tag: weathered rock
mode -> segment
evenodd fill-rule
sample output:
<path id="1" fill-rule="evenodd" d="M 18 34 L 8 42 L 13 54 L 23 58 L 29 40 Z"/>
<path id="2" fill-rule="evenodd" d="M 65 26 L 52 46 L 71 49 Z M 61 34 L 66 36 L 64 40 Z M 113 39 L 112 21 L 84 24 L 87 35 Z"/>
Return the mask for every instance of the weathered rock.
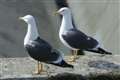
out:
<path id="1" fill-rule="evenodd" d="M 49 76 L 53 76 L 58 74 L 67 73 L 76 74 L 84 76 L 94 73 L 98 74 L 107 73 L 115 73 L 120 74 L 120 55 L 108 56 L 110 55 L 105 56 L 95 55 L 87 55 L 85 56 L 80 56 L 78 60 L 77 59 L 76 63 L 73 63 L 74 67 L 75 65 L 74 69 L 69 69 L 67 68 L 65 69 L 51 65 L 45 64 L 45 68 L 47 69 L 47 74 L 45 73 L 40 74 L 42 75 L 34 75 L 33 73 L 35 69 L 36 66 L 35 66 L 37 62 L 34 60 L 28 57 L 22 58 L 0 58 L 0 76 L 2 79 L 19 78 L 21 80 L 23 78 L 27 78 L 28 80 L 35 77 L 38 78 L 44 78 L 40 80 L 46 79 Z"/>

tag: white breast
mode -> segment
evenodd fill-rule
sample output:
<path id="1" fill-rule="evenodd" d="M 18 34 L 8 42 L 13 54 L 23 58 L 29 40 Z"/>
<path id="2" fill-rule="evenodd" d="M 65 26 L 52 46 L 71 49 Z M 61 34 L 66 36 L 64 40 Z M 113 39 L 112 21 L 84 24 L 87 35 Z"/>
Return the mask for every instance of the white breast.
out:
<path id="1" fill-rule="evenodd" d="M 75 50 L 77 49 L 72 47 L 63 39 L 62 35 L 67 33 L 68 30 L 74 28 L 72 24 L 72 20 L 71 13 L 69 12 L 64 15 L 64 13 L 62 19 L 62 20 L 59 33 L 59 37 L 62 43 L 67 47 L 73 50 Z"/>

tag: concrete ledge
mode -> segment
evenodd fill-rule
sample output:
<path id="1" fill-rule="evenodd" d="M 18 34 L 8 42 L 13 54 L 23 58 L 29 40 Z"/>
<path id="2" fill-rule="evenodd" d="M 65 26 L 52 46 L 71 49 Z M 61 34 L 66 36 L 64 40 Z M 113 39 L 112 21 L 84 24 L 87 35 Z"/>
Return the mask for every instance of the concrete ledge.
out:
<path id="1" fill-rule="evenodd" d="M 21 58 L 0 58 L 0 79 L 3 80 L 46 80 L 48 77 L 58 75 L 56 74 L 61 74 L 66 73 L 75 74 L 85 76 L 90 74 L 93 73 L 101 74 L 106 73 L 111 73 L 120 74 L 120 55 L 115 55 L 111 56 L 107 55 L 107 56 L 96 55 L 90 54 L 91 55 L 80 56 L 78 60 L 74 63 L 72 64 L 76 67 L 73 69 L 69 69 L 67 68 L 65 69 L 51 65 L 49 65 L 45 64 L 45 68 L 47 69 L 48 73 L 44 73 L 40 75 L 34 75 L 33 72 L 35 70 L 36 64 L 37 62 L 29 57 Z M 68 58 L 66 57 L 65 57 L 66 59 Z"/>
<path id="2" fill-rule="evenodd" d="M 24 77 L 19 78 L 21 77 L 17 78 L 18 77 L 14 78 L 16 77 L 8 78 L 1 78 L 1 80 L 46 80 L 47 78 L 46 77 L 42 77 L 38 76 L 39 77 L 32 76 L 26 77 L 22 76 Z"/>

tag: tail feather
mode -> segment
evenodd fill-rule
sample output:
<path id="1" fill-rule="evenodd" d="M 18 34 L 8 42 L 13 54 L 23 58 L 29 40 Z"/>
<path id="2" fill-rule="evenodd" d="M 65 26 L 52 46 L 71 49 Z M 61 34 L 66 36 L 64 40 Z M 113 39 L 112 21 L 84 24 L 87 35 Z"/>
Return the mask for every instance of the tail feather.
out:
<path id="1" fill-rule="evenodd" d="M 102 54 L 112 55 L 112 53 L 104 50 L 105 49 L 103 49 L 99 47 L 98 49 L 94 50 L 85 50 L 88 51 L 97 53 Z"/>
<path id="2" fill-rule="evenodd" d="M 67 63 L 63 58 L 62 53 L 61 53 L 57 50 L 56 49 L 52 50 L 53 55 L 54 54 L 58 54 L 56 57 L 58 58 L 50 63 L 51 64 L 61 67 L 64 67 L 73 68 L 73 65 Z"/>
<path id="3" fill-rule="evenodd" d="M 74 68 L 74 66 L 70 64 L 69 65 L 66 61 L 62 60 L 61 62 L 57 63 L 51 63 L 51 64 L 61 67 L 63 67 L 66 68 L 64 67 L 69 68 Z"/>
<path id="4" fill-rule="evenodd" d="M 98 49 L 99 51 L 104 54 L 112 55 L 112 53 L 104 50 L 105 49 L 99 48 Z"/>

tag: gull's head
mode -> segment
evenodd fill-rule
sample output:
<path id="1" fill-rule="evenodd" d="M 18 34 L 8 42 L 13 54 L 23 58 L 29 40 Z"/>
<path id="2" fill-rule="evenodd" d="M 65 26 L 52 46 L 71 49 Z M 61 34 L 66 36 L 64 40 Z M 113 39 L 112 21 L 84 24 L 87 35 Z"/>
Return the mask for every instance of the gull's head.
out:
<path id="1" fill-rule="evenodd" d="M 61 8 L 56 12 L 59 14 L 63 15 L 63 16 L 71 13 L 70 9 L 67 7 L 63 7 Z"/>
<path id="2" fill-rule="evenodd" d="M 34 22 L 34 17 L 31 15 L 25 15 L 27 16 L 19 17 L 19 19 L 24 21 L 29 24 L 30 23 Z"/>

